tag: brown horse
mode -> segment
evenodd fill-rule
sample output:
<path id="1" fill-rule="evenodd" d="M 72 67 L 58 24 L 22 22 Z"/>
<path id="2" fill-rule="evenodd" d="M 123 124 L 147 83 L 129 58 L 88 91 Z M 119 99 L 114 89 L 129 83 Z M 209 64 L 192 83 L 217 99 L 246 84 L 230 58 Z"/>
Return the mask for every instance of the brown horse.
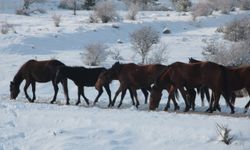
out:
<path id="1" fill-rule="evenodd" d="M 250 71 L 250 66 L 243 66 L 245 67 L 232 68 L 228 68 L 228 84 L 230 87 L 231 93 L 234 93 L 232 92 L 240 90 L 244 88 L 245 88 L 248 93 L 249 96 L 250 92 L 250 77 L 249 79 Z M 246 113 L 250 105 L 250 99 L 249 101 L 245 106 L 244 114 L 245 113 Z"/>
<path id="2" fill-rule="evenodd" d="M 169 65 L 169 69 L 165 71 L 162 75 L 158 77 L 157 82 L 151 92 L 150 101 L 150 109 L 152 110 L 156 108 L 159 104 L 161 97 L 161 93 L 165 86 L 169 84 L 173 85 L 174 88 L 171 88 L 169 95 L 172 97 L 174 89 L 178 88 L 184 97 L 186 105 L 185 111 L 189 111 L 189 106 L 185 95 L 188 95 L 184 89 L 185 86 L 188 89 L 204 86 L 209 88 L 212 90 L 215 102 L 212 109 L 212 105 L 209 109 L 210 113 L 211 112 L 216 109 L 220 110 L 219 105 L 219 99 L 221 94 L 223 94 L 227 102 L 231 109 L 231 113 L 234 113 L 234 109 L 233 105 L 229 101 L 231 94 L 227 84 L 227 69 L 223 66 L 210 62 L 196 63 L 192 64 L 188 64 L 177 62 Z"/>
<path id="3" fill-rule="evenodd" d="M 209 89 L 206 87 L 199 87 L 197 88 L 196 89 L 198 94 L 200 94 L 201 98 L 202 106 L 206 105 L 204 103 L 204 101 L 205 95 L 208 103 L 210 102 L 210 98 Z M 203 61 L 197 60 L 195 59 L 191 57 L 190 59 L 189 57 L 189 63 L 199 63 Z"/>
<path id="4" fill-rule="evenodd" d="M 125 64 L 121 64 L 117 61 L 112 67 L 105 72 L 99 76 L 99 78 L 96 83 L 96 88 L 112 81 L 113 80 L 119 80 L 120 84 L 120 86 L 116 92 L 114 98 L 113 97 L 112 107 L 115 103 L 116 99 L 120 92 L 122 92 L 127 89 L 130 89 L 132 92 L 132 102 L 135 97 L 136 102 L 136 106 L 138 109 L 139 103 L 136 90 L 139 89 L 151 89 L 151 84 L 153 84 L 157 76 L 164 70 L 168 68 L 167 66 L 158 64 L 150 65 L 137 65 L 133 63 Z M 175 100 L 176 99 L 171 99 L 173 100 L 175 105 L 175 109 L 178 109 L 178 105 Z M 119 106 L 118 104 L 118 108 L 122 103 L 124 97 L 121 97 L 121 100 Z"/>
<path id="5" fill-rule="evenodd" d="M 42 61 L 30 60 L 25 63 L 24 63 L 16 74 L 14 78 L 10 83 L 10 98 L 12 99 L 16 99 L 16 98 L 20 92 L 19 88 L 23 80 L 27 80 L 26 81 L 24 88 L 24 92 L 26 97 L 29 101 L 29 102 L 33 102 L 36 98 L 35 92 L 36 88 L 36 82 L 40 82 L 43 83 L 51 81 L 54 88 L 54 95 L 52 100 L 51 103 L 54 103 L 56 99 L 58 91 L 58 85 L 54 82 L 53 81 L 56 75 L 56 73 L 57 69 L 65 65 L 61 62 L 57 60 L 50 60 Z M 69 100 L 67 83 L 67 79 L 65 78 L 61 80 L 60 81 L 63 86 L 65 96 L 67 101 L 66 104 L 69 104 Z M 31 99 L 27 92 L 27 90 L 31 83 L 32 86 L 33 98 Z"/>

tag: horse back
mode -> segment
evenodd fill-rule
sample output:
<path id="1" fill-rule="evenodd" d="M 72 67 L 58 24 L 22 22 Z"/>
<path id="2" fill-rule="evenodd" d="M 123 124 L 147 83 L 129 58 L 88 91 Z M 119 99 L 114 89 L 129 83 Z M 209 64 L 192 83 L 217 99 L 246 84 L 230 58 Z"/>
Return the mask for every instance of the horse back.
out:
<path id="1" fill-rule="evenodd" d="M 57 60 L 47 60 L 43 61 L 29 60 L 21 67 L 20 71 L 21 71 L 24 78 L 25 79 L 27 79 L 39 82 L 46 82 L 50 81 L 55 77 L 57 68 L 62 66 L 66 66 L 63 63 Z"/>

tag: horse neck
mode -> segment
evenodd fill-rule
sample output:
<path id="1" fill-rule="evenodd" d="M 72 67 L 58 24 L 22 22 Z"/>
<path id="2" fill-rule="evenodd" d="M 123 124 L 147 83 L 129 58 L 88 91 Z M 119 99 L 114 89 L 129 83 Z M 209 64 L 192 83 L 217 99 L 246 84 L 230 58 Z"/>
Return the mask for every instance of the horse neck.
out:
<path id="1" fill-rule="evenodd" d="M 14 77 L 13 82 L 19 87 L 22 82 L 24 79 L 22 75 L 22 74 L 21 70 L 19 70 Z"/>

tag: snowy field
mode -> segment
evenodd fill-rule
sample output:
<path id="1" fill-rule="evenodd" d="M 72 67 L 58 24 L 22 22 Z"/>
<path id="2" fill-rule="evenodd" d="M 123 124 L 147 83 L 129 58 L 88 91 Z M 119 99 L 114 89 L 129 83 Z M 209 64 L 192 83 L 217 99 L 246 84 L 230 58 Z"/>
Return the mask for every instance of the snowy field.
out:
<path id="1" fill-rule="evenodd" d="M 250 15 L 250 11 L 243 11 L 237 10 L 229 15 L 223 15 L 216 12 L 208 17 L 201 17 L 194 22 L 189 12 L 185 14 L 172 11 L 147 11 L 139 12 L 136 20 L 132 21 L 124 19 L 118 22 L 104 24 L 100 23 L 88 24 L 89 11 L 78 11 L 76 16 L 72 16 L 72 11 L 62 10 L 56 8 L 58 0 L 53 0 L 43 7 L 48 10 L 46 14 L 34 14 L 28 17 L 15 15 L 14 10 L 21 4 L 16 0 L 0 0 L 1 3 L 5 2 L 0 11 L 0 23 L 6 21 L 14 26 L 16 33 L 11 31 L 7 34 L 0 34 L 0 119 L 0 150 L 80 150 L 84 149 L 105 150 L 141 149 L 148 150 L 156 149 L 161 150 L 169 149 L 206 150 L 212 149 L 235 150 L 250 150 L 250 109 L 244 116 L 243 111 L 244 105 L 249 101 L 248 97 L 236 100 L 236 114 L 228 117 L 229 109 L 221 98 L 222 114 L 217 112 L 213 116 L 202 113 L 195 113 L 187 114 L 181 113 L 185 106 L 182 97 L 178 102 L 181 107 L 180 112 L 172 112 L 173 105 L 169 113 L 163 111 L 168 94 L 165 91 L 159 109 L 154 112 L 148 110 L 148 106 L 143 103 L 144 98 L 140 90 L 138 92 L 141 105 L 138 110 L 132 106 L 129 94 L 125 96 L 124 103 L 120 109 L 115 108 L 107 109 L 108 101 L 108 95 L 104 92 L 96 106 L 92 106 L 93 101 L 97 93 L 94 87 L 85 88 L 86 95 L 91 101 L 91 106 L 86 106 L 83 99 L 80 106 L 73 106 L 77 98 L 77 89 L 73 82 L 69 81 L 70 106 L 66 106 L 61 85 L 59 89 L 57 104 L 52 105 L 49 103 L 53 95 L 53 88 L 51 83 L 38 83 L 36 92 L 37 98 L 36 102 L 31 104 L 25 98 L 23 90 L 24 83 L 20 86 L 21 92 L 16 100 L 9 100 L 9 84 L 21 65 L 30 59 L 42 60 L 56 58 L 68 65 L 75 66 L 80 66 L 84 65 L 81 58 L 85 46 L 92 42 L 102 42 L 108 45 L 110 50 L 119 49 L 125 62 L 140 62 L 140 57 L 133 52 L 130 43 L 130 33 L 143 26 L 151 26 L 160 33 L 161 41 L 167 43 L 169 52 L 169 64 L 176 61 L 188 62 L 189 56 L 202 60 L 202 48 L 204 44 L 203 39 L 215 38 L 222 41 L 222 34 L 215 32 L 218 27 L 236 18 Z M 234 138 L 232 145 L 226 145 L 220 141 L 216 129 L 216 123 L 228 126 Z M 54 13 L 62 16 L 62 22 L 60 27 L 55 27 L 51 17 Z M 201 107 L 200 99 L 196 98 L 197 112 L 204 112 L 208 107 L 207 102 L 205 107 Z M 111 85 L 112 97 L 120 84 L 114 80 Z M 102 65 L 108 68 L 116 61 L 109 57 Z M 162 34 L 162 30 L 167 27 L 171 30 L 171 35 Z M 127 13 L 123 10 L 118 12 L 123 19 Z M 113 24 L 119 25 L 120 29 L 112 28 Z M 116 2 L 122 9 L 121 1 Z M 121 39 L 122 45 L 116 42 Z"/>

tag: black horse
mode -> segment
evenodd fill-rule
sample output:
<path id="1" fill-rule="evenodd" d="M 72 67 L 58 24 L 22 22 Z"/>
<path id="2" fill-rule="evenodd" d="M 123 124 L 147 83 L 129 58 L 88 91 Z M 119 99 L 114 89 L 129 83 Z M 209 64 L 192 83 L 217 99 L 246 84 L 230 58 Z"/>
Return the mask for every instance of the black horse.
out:
<path id="1" fill-rule="evenodd" d="M 12 99 L 16 99 L 16 98 L 20 92 L 19 88 L 23 80 L 27 80 L 26 81 L 24 88 L 24 92 L 26 97 L 29 101 L 29 102 L 33 102 L 36 98 L 35 91 L 36 87 L 35 89 L 36 82 L 40 82 L 43 83 L 47 82 L 52 81 L 53 87 L 54 87 L 54 95 L 52 100 L 51 103 L 54 103 L 56 99 L 58 91 L 58 85 L 55 83 L 53 81 L 56 75 L 56 70 L 60 67 L 64 66 L 66 65 L 57 60 L 50 60 L 42 61 L 30 60 L 25 63 L 24 63 L 16 74 L 14 78 L 10 83 L 10 98 Z M 63 86 L 64 90 L 64 92 L 67 102 L 66 104 L 69 104 L 68 89 L 67 84 L 67 80 L 68 79 L 64 78 L 60 80 L 59 79 L 57 83 L 61 82 Z M 27 90 L 31 83 L 32 87 L 33 97 L 32 99 L 28 96 Z"/>
<path id="2" fill-rule="evenodd" d="M 58 69 L 56 74 L 55 83 L 57 83 L 64 78 L 68 78 L 70 79 L 77 85 L 78 89 L 78 100 L 76 103 L 77 106 L 80 102 L 80 96 L 82 95 L 87 104 L 88 105 L 89 105 L 89 101 L 86 97 L 84 93 L 84 86 L 91 87 L 95 86 L 95 84 L 99 76 L 102 72 L 106 71 L 106 69 L 102 67 L 97 68 L 93 68 L 77 67 L 64 66 L 59 68 Z M 109 84 L 104 84 L 106 85 L 103 85 L 109 97 L 109 105 L 111 105 L 111 93 L 110 89 Z M 103 88 L 102 87 L 98 89 L 98 94 L 96 98 L 95 97 L 94 105 L 98 100 L 100 96 L 101 96 L 103 92 Z"/>

